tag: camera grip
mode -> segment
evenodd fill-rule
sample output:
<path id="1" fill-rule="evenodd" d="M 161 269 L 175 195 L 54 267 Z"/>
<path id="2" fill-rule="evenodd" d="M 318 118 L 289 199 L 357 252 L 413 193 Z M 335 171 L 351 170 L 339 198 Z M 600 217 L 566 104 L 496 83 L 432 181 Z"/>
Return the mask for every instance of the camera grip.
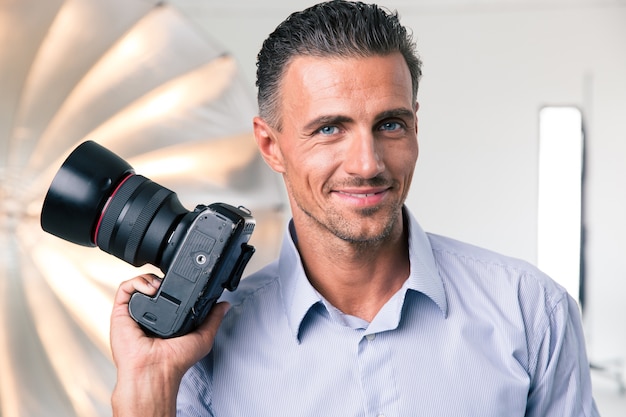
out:
<path id="1" fill-rule="evenodd" d="M 180 242 L 171 264 L 156 295 L 151 297 L 141 293 L 134 293 L 129 304 L 130 315 L 149 333 L 164 338 L 173 337 L 187 333 L 204 320 L 210 308 L 226 288 L 233 291 L 237 286 L 243 271 L 255 249 L 247 243 L 254 228 L 254 221 L 249 214 L 222 203 L 217 203 L 208 207 L 199 206 L 198 213 Z M 177 244 L 175 237 L 172 244 Z"/>

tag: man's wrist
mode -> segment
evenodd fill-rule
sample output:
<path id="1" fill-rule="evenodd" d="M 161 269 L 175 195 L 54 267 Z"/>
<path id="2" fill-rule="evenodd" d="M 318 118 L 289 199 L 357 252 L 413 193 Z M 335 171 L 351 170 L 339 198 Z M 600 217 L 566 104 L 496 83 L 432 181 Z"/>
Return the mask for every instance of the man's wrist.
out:
<path id="1" fill-rule="evenodd" d="M 126 375 L 118 370 L 118 379 L 111 398 L 113 417 L 174 417 L 176 413 L 176 399 L 180 382 L 180 378 L 154 371 L 129 373 Z"/>

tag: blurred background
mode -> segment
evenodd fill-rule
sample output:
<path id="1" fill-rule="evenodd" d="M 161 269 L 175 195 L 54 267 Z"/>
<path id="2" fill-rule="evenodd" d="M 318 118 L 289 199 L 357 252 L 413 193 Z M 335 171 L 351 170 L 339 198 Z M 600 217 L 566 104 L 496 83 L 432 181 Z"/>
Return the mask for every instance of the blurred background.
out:
<path id="1" fill-rule="evenodd" d="M 251 208 L 258 223 L 251 242 L 258 249 L 246 272 L 256 270 L 276 255 L 288 213 L 281 180 L 267 168 L 257 154 L 251 131 L 251 119 L 255 114 L 255 58 L 263 40 L 289 13 L 316 3 L 303 0 L 235 0 L 228 2 L 209 0 L 0 0 L 0 417 L 63 416 L 107 416 L 115 374 L 108 345 L 109 317 L 113 294 L 119 282 L 151 268 L 135 268 L 97 249 L 76 246 L 42 232 L 39 223 L 41 204 L 51 180 L 70 150 L 86 139 L 97 141 L 127 160 L 137 172 L 175 191 L 187 208 L 219 201 Z M 403 23 L 412 29 L 425 67 L 419 94 L 420 157 L 408 203 L 426 230 L 460 239 L 538 264 L 564 285 L 581 304 L 597 403 L 603 416 L 623 416 L 626 411 L 623 374 L 626 357 L 626 243 L 626 0 L 390 0 L 378 3 L 399 11 Z"/>

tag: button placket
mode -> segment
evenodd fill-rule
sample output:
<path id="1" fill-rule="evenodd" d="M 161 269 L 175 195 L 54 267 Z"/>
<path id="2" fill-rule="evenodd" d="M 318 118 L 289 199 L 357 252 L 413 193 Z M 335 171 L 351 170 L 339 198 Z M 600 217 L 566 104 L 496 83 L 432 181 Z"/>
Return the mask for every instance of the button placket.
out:
<path id="1" fill-rule="evenodd" d="M 396 383 L 393 366 L 390 360 L 389 346 L 384 341 L 379 334 L 371 333 L 363 336 L 359 342 L 358 357 L 360 376 L 367 416 L 378 417 L 386 417 L 393 416 L 397 407 L 398 394 L 396 388 Z"/>

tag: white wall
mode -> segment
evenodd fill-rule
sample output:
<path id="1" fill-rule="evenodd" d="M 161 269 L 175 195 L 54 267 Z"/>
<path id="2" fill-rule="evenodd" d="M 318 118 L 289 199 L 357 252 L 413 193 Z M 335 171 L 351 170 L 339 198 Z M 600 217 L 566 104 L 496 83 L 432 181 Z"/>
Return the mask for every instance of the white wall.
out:
<path id="1" fill-rule="evenodd" d="M 590 357 L 597 361 L 626 358 L 626 279 L 626 93 L 626 4 L 620 1 L 528 2 L 502 1 L 499 7 L 487 7 L 483 1 L 470 2 L 468 6 L 454 6 L 454 2 L 390 1 L 383 4 L 399 10 L 404 23 L 413 28 L 424 63 L 424 75 L 420 91 L 420 159 L 408 204 L 415 210 L 427 230 L 464 240 L 534 262 L 536 258 L 538 135 L 538 111 L 541 106 L 551 104 L 577 105 L 583 110 L 587 129 L 588 175 L 587 227 L 588 231 L 588 294 L 585 317 Z M 264 38 L 290 12 L 311 1 L 285 2 L 284 6 L 265 7 L 257 3 L 249 3 L 243 7 L 190 0 L 172 1 L 211 36 L 232 52 L 240 63 L 245 77 L 253 88 L 256 54 Z"/>
<path id="2" fill-rule="evenodd" d="M 588 177 L 586 206 L 588 239 L 586 325 L 591 357 L 601 361 L 615 357 L 626 357 L 626 325 L 619 324 L 626 315 L 626 259 L 625 255 L 626 208 L 626 7 L 563 10 L 521 10 L 506 12 L 417 15 L 405 16 L 405 21 L 414 27 L 419 38 L 425 73 L 422 92 L 421 131 L 422 155 L 410 203 L 419 213 L 425 228 L 473 242 L 532 262 L 536 261 L 538 133 L 538 109 L 545 104 L 578 105 L 584 112 L 587 133 Z"/>

